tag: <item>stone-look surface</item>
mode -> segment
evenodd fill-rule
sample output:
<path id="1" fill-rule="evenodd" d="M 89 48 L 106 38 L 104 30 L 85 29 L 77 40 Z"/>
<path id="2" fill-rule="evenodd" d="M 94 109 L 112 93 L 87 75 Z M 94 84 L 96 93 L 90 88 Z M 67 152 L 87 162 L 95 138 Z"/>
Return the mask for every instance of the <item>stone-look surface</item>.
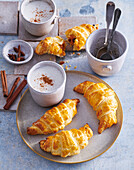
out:
<path id="1" fill-rule="evenodd" d="M 47 35 L 42 36 L 40 37 L 34 36 L 27 32 L 24 27 L 21 19 L 21 15 L 19 11 L 19 39 L 22 39 L 28 41 L 40 41 L 44 39 L 49 36 L 57 36 L 58 34 L 58 18 L 55 19 L 55 24 L 53 28 L 49 34 Z M 56 14 L 58 17 L 59 13 L 59 12 L 58 9 Z"/>
<path id="2" fill-rule="evenodd" d="M 20 65 L 15 65 L 14 68 L 14 74 L 22 74 L 27 75 L 28 72 L 32 67 L 33 66 L 39 62 L 44 61 L 56 61 L 56 57 L 53 55 L 46 54 L 42 55 L 37 55 L 35 52 L 33 56 L 33 57 L 28 63 Z M 38 44 L 38 42 L 29 42 L 33 48 L 34 50 Z"/>
<path id="3" fill-rule="evenodd" d="M 75 16 L 71 17 L 67 17 L 59 18 L 59 34 L 58 32 L 59 36 L 60 36 L 66 40 L 65 32 L 69 29 L 75 26 L 79 26 L 79 25 L 87 23 L 90 24 L 96 24 L 96 17 L 94 16 Z M 73 51 L 73 47 L 66 41 L 65 40 L 66 46 L 66 51 Z M 85 47 L 82 48 L 85 49 Z"/>
<path id="4" fill-rule="evenodd" d="M 15 35 L 17 34 L 18 20 L 18 2 L 2 2 L 1 0 L 0 5 L 0 34 L 8 34 Z"/>
<path id="5" fill-rule="evenodd" d="M 66 31 L 71 28 L 75 26 L 79 26 L 79 25 L 87 23 L 88 24 L 95 24 L 96 22 L 96 17 L 94 16 L 74 16 L 70 17 L 64 17 L 59 19 L 59 36 L 64 36 Z"/>
<path id="6" fill-rule="evenodd" d="M 109 170 L 134 170 L 134 151 L 133 147 L 134 143 L 134 136 L 133 138 L 134 130 L 134 90 L 133 86 L 134 82 L 134 59 L 133 54 L 134 50 L 133 45 L 133 39 L 134 31 L 133 27 L 134 19 L 134 0 L 114 0 L 116 7 L 121 8 L 122 14 L 117 29 L 121 31 L 127 37 L 129 44 L 129 48 L 128 53 L 123 66 L 120 72 L 110 77 L 101 77 L 95 74 L 91 69 L 88 63 L 87 57 L 85 52 L 81 52 L 80 55 L 74 54 L 72 52 L 68 52 L 64 60 L 70 62 L 63 65 L 71 65 L 71 70 L 77 70 L 86 72 L 90 73 L 99 77 L 105 81 L 114 89 L 118 96 L 121 102 L 123 110 L 123 126 L 120 135 L 110 149 L 100 156 L 88 162 L 83 163 L 79 164 L 65 165 L 67 164 L 61 164 L 49 161 L 39 156 L 30 149 L 26 145 L 19 134 L 16 124 L 16 116 L 15 112 L 6 111 L 8 112 L 1 111 L 0 114 L 0 169 L 5 170 L 28 170 L 26 169 L 38 170 L 36 169 L 42 170 L 46 169 L 53 170 Z M 96 16 L 98 24 L 99 22 L 99 28 L 105 27 L 105 5 L 109 0 L 104 1 L 104 0 L 64 0 L 55 0 L 58 9 L 60 9 L 60 16 L 74 16 L 91 15 Z M 6 73 L 13 73 L 14 69 L 14 65 L 7 63 L 0 54 L 0 68 L 6 70 Z M 14 36 L 0 36 L 0 53 L 5 43 L 6 43 L 10 40 L 18 38 Z M 80 13 L 80 9 L 84 9 L 87 13 L 86 12 Z M 88 6 L 92 7 L 95 10 L 91 10 Z M 73 68 L 77 65 L 76 69 Z M 94 11 L 94 13 L 90 12 Z"/>
<path id="7" fill-rule="evenodd" d="M 9 74 L 7 76 L 8 93 L 8 95 L 16 78 L 19 77 L 21 78 L 16 88 L 18 87 L 21 82 L 24 78 L 24 76 Z M 3 92 L 1 80 L 1 75 L 0 77 L 0 110 L 4 110 L 3 107 L 6 103 L 6 97 L 3 97 Z M 22 92 L 21 92 L 14 102 L 9 109 L 9 110 L 14 111 L 17 109 L 18 103 L 22 95 Z"/>

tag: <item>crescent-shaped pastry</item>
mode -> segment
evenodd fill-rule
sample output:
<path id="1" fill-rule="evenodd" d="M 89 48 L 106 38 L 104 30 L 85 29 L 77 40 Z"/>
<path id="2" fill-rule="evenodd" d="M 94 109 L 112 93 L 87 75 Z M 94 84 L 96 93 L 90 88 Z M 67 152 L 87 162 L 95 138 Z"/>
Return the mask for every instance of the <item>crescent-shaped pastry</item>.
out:
<path id="1" fill-rule="evenodd" d="M 98 24 L 94 25 L 86 24 L 81 24 L 83 25 L 72 27 L 74 28 L 68 29 L 65 33 L 65 34 L 68 40 L 69 44 L 73 46 L 73 50 L 77 50 L 78 51 L 82 49 L 82 48 L 85 44 L 88 37 L 91 33 L 97 29 L 98 29 Z"/>
<path id="2" fill-rule="evenodd" d="M 40 41 L 40 42 L 35 49 L 35 53 L 39 55 L 46 54 L 46 53 L 55 55 L 61 57 L 65 56 L 66 55 L 65 52 L 65 43 L 64 39 L 58 36 L 54 37 L 46 37 L 44 40 Z"/>
<path id="3" fill-rule="evenodd" d="M 56 107 L 54 107 L 46 112 L 41 118 L 32 124 L 32 126 L 27 128 L 27 133 L 30 135 L 44 134 L 46 135 L 50 133 L 55 133 L 60 130 L 63 130 L 67 124 L 71 123 L 72 119 L 77 113 L 77 107 L 76 109 L 77 104 L 81 101 L 78 99 L 66 99 Z"/>
<path id="4" fill-rule="evenodd" d="M 74 88 L 74 92 L 75 91 L 79 93 L 84 94 L 84 97 L 88 100 L 89 104 L 94 108 L 92 109 L 96 111 L 97 118 L 100 120 L 98 121 L 100 121 L 98 129 L 98 133 L 102 133 L 105 129 L 111 127 L 112 125 L 117 123 L 116 111 L 118 106 L 118 104 L 115 98 L 115 94 L 113 90 L 108 88 L 107 87 L 107 86 L 102 83 L 95 83 L 88 81 L 86 81 L 78 85 Z"/>
<path id="5" fill-rule="evenodd" d="M 45 140 L 40 141 L 40 147 L 43 151 L 50 152 L 51 152 L 52 155 L 58 155 L 62 157 L 65 157 L 75 155 L 80 153 L 80 150 L 85 148 L 88 144 L 88 140 L 93 136 L 93 132 L 87 123 L 85 126 L 80 128 L 79 130 L 75 129 L 68 130 L 64 131 L 62 131 L 53 136 L 50 136 Z"/>

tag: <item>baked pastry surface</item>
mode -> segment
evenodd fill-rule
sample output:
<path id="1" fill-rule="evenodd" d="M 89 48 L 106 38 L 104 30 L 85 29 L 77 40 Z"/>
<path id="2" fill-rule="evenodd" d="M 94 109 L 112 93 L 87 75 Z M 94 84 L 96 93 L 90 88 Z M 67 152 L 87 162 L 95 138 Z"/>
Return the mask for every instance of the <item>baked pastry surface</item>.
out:
<path id="1" fill-rule="evenodd" d="M 81 24 L 83 25 L 72 27 L 74 28 L 68 29 L 65 33 L 65 34 L 68 40 L 69 44 L 73 46 L 73 50 L 77 50 L 77 51 L 81 50 L 83 46 L 84 46 L 89 35 L 94 31 L 98 29 L 98 24 L 94 25 L 86 24 Z"/>
<path id="2" fill-rule="evenodd" d="M 48 37 L 41 41 L 40 42 L 35 49 L 35 53 L 39 55 L 46 54 L 46 53 L 55 55 L 61 57 L 65 56 L 65 43 L 64 39 L 58 36 L 54 37 Z"/>
<path id="3" fill-rule="evenodd" d="M 93 132 L 87 123 L 85 126 L 80 128 L 79 130 L 75 129 L 68 130 L 64 131 L 62 131 L 53 136 L 49 136 L 46 140 L 41 140 L 40 143 L 40 147 L 43 151 L 50 152 L 51 152 L 52 155 L 58 155 L 62 157 L 65 157 L 75 155 L 80 153 L 80 150 L 85 148 L 88 144 L 88 140 L 93 136 Z"/>
<path id="4" fill-rule="evenodd" d="M 50 133 L 55 133 L 60 130 L 63 130 L 67 124 L 71 123 L 72 119 L 77 113 L 77 107 L 76 109 L 77 104 L 81 101 L 78 99 L 66 99 L 56 107 L 54 107 L 46 112 L 41 118 L 32 124 L 32 126 L 27 128 L 27 133 L 30 135 L 44 134 L 46 135 Z"/>
<path id="5" fill-rule="evenodd" d="M 102 83 L 95 83 L 88 81 L 84 81 L 86 82 L 81 83 L 74 88 L 74 92 L 75 91 L 79 93 L 84 94 L 84 97 L 88 100 L 89 104 L 94 108 L 92 109 L 96 111 L 97 118 L 98 118 L 100 122 L 99 121 L 98 133 L 102 133 L 105 129 L 111 127 L 112 125 L 117 123 L 116 111 L 118 106 L 117 100 L 115 98 L 115 94 L 113 90 L 108 88 L 107 87 L 107 86 Z"/>

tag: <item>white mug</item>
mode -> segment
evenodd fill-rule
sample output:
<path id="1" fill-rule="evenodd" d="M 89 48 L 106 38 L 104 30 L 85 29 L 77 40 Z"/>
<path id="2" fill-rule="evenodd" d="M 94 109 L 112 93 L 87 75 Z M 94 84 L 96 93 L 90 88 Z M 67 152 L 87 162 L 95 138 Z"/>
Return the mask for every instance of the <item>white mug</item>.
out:
<path id="1" fill-rule="evenodd" d="M 43 61 L 41 62 L 40 62 L 33 66 L 28 73 L 27 78 L 27 80 L 30 92 L 33 99 L 37 104 L 43 107 L 46 107 L 54 105 L 60 102 L 62 99 L 64 95 L 66 80 L 66 75 L 65 70 L 62 68 L 63 67 L 55 62 L 51 61 Z M 31 84 L 32 80 L 31 82 L 32 75 L 35 70 L 39 68 L 45 67 L 46 66 L 50 66 L 54 67 L 59 70 L 62 76 L 63 80 L 60 86 L 59 86 L 55 89 L 54 90 L 49 92 L 48 90 L 48 92 L 42 91 L 40 91 L 33 87 L 32 82 Z M 55 73 L 56 75 L 56 72 Z"/>
<path id="2" fill-rule="evenodd" d="M 120 71 L 124 62 L 128 49 L 128 44 L 127 40 L 123 34 L 117 31 L 115 31 L 113 39 L 113 41 L 117 46 L 118 44 L 118 54 L 119 56 L 113 60 L 103 60 L 96 58 L 96 56 L 98 49 L 104 45 L 104 42 L 106 29 L 99 29 L 95 31 L 94 31 L 88 38 L 86 42 L 86 50 L 88 58 L 89 64 L 94 72 L 98 74 L 98 75 L 105 76 L 109 76 L 114 74 Z M 111 33 L 111 30 L 110 31 Z"/>
<path id="3" fill-rule="evenodd" d="M 52 8 L 54 11 L 52 17 L 45 22 L 38 23 L 34 22 L 31 22 L 28 20 L 27 19 L 24 14 L 25 14 L 25 6 L 32 1 L 37 1 L 35 0 L 23 0 L 22 4 L 21 5 L 20 12 L 21 10 L 21 16 L 22 22 L 23 24 L 25 29 L 31 34 L 37 36 L 42 36 L 49 33 L 52 29 L 56 21 L 57 16 L 56 15 L 56 6 L 53 0 L 43 0 L 43 1 L 48 3 Z"/>

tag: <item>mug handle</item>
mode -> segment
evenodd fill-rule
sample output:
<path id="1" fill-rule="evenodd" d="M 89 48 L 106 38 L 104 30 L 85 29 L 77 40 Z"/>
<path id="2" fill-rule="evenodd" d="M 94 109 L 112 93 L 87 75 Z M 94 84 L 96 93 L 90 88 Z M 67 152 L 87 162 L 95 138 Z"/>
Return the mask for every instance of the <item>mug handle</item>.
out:
<path id="1" fill-rule="evenodd" d="M 60 17 L 56 15 L 54 19 L 51 24 L 55 24 L 57 19 Z"/>
<path id="2" fill-rule="evenodd" d="M 103 67 L 103 71 L 111 71 L 112 70 L 112 66 L 110 65 L 104 65 Z"/>

